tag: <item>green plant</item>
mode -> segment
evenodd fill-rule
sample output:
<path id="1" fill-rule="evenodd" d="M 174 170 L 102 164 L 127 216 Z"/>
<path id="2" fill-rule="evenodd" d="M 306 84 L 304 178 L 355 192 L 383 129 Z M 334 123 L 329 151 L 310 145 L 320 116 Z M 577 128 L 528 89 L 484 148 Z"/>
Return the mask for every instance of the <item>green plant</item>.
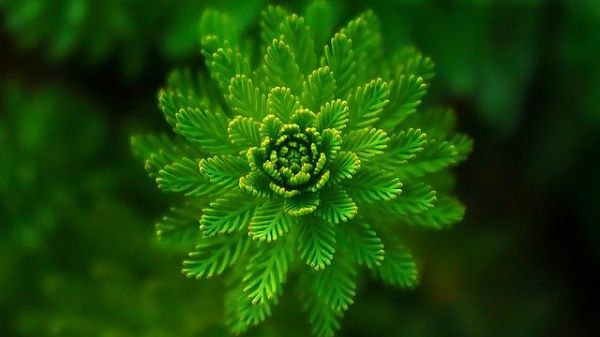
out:
<path id="1" fill-rule="evenodd" d="M 453 197 L 437 192 L 432 184 L 446 179 L 448 168 L 467 157 L 473 143 L 467 136 L 454 133 L 455 117 L 448 109 L 431 108 L 415 113 L 433 75 L 433 62 L 411 47 L 388 52 L 380 36 L 378 19 L 370 12 L 364 12 L 326 42 L 334 26 L 329 6 L 319 0 L 307 8 L 304 18 L 278 7 L 269 7 L 262 13 L 260 59 L 254 60 L 252 44 L 244 41 L 233 20 L 225 14 L 213 11 L 204 12 L 201 24 L 203 53 L 211 78 L 176 70 L 159 96 L 159 106 L 178 137 L 140 136 L 131 139 L 135 151 L 145 162 L 146 169 L 162 191 L 184 194 L 184 201 L 157 224 L 158 237 L 179 247 L 194 247 L 182 270 L 188 277 L 209 278 L 230 270 L 227 281 L 231 289 L 226 296 L 226 321 L 233 332 L 240 333 L 266 319 L 279 300 L 289 275 L 298 275 L 299 292 L 316 336 L 332 336 L 340 326 L 339 320 L 352 303 L 357 287 L 358 266 L 363 266 L 387 284 L 407 288 L 417 286 L 418 274 L 412 255 L 401 242 L 397 229 L 403 225 L 439 229 L 461 221 L 465 208 Z M 328 42 L 321 52 L 316 47 Z"/>

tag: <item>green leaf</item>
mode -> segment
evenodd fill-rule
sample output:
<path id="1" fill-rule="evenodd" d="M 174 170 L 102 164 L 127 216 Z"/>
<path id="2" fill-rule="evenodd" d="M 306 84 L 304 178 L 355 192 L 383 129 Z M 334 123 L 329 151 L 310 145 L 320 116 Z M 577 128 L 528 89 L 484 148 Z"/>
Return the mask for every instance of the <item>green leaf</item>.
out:
<path id="1" fill-rule="evenodd" d="M 335 333 L 341 328 L 340 321 L 343 316 L 343 311 L 333 309 L 315 294 L 308 299 L 305 309 L 308 313 L 309 321 L 312 327 L 312 332 L 318 337 L 334 337 Z"/>
<path id="2" fill-rule="evenodd" d="M 338 188 L 323 189 L 320 194 L 321 202 L 314 214 L 319 217 L 329 222 L 337 224 L 341 222 L 345 222 L 354 218 L 358 212 L 358 208 L 351 198 L 349 197 L 347 192 Z"/>
<path id="3" fill-rule="evenodd" d="M 432 187 L 423 183 L 412 183 L 404 186 L 401 194 L 392 201 L 382 206 L 385 208 L 378 211 L 386 210 L 388 212 L 396 216 L 404 216 L 412 214 L 417 214 L 426 212 L 433 208 L 436 201 L 436 193 L 432 188 Z M 372 211 L 377 212 L 375 208 Z"/>
<path id="4" fill-rule="evenodd" d="M 202 111 L 198 109 L 183 109 L 176 115 L 177 121 L 176 128 L 179 134 L 191 141 L 199 145 L 205 150 L 211 153 L 224 153 L 231 152 L 231 148 L 228 137 L 227 130 L 228 120 L 222 113 L 216 112 Z"/>
<path id="5" fill-rule="evenodd" d="M 406 131 L 402 131 L 396 135 L 392 135 L 388 149 L 385 154 L 385 156 L 381 156 L 378 160 L 373 163 L 380 168 L 391 171 L 395 171 L 400 166 L 405 164 L 410 160 L 415 158 L 417 154 L 422 152 L 427 141 L 427 135 L 419 129 L 410 129 Z"/>
<path id="6" fill-rule="evenodd" d="M 263 53 L 265 52 L 268 46 L 270 46 L 274 39 L 280 38 L 281 34 L 281 25 L 285 18 L 289 15 L 288 11 L 283 8 L 279 6 L 275 6 L 269 5 L 261 14 L 261 20 L 260 24 L 261 28 L 261 37 L 263 44 Z"/>
<path id="7" fill-rule="evenodd" d="M 240 178 L 239 183 L 240 189 L 248 193 L 254 197 L 269 198 L 273 195 L 272 191 L 269 185 L 271 181 L 271 179 L 259 170 L 254 170 L 247 175 Z"/>
<path id="8" fill-rule="evenodd" d="M 222 155 L 206 159 L 201 160 L 199 165 L 200 167 L 200 172 L 204 175 L 209 178 L 210 182 L 220 186 L 224 189 L 232 189 L 238 187 L 239 178 L 249 173 L 250 169 L 247 162 L 244 157 L 229 155 Z"/>
<path id="9" fill-rule="evenodd" d="M 175 70 L 170 73 L 167 81 L 168 85 L 165 89 L 161 89 L 158 96 L 159 106 L 167 122 L 174 128 L 177 122 L 176 115 L 181 109 L 196 108 L 203 110 L 209 109 L 211 104 L 207 96 L 202 94 L 200 88 L 206 84 L 206 80 L 202 74 L 198 74 L 197 78 L 194 78 L 189 70 Z"/>
<path id="10" fill-rule="evenodd" d="M 328 1 L 321 0 L 317 0 L 312 2 L 306 7 L 305 14 L 306 24 L 311 28 L 311 32 L 316 46 L 323 46 L 331 35 L 334 29 L 336 13 Z"/>
<path id="11" fill-rule="evenodd" d="M 243 290 L 242 286 L 236 287 L 228 292 L 225 297 L 225 318 L 226 324 L 234 334 L 240 334 L 246 332 L 249 327 L 258 325 L 272 315 L 271 303 L 267 302 L 260 304 L 253 304 L 247 297 Z M 273 304 L 277 303 L 277 299 L 273 299 Z"/>
<path id="12" fill-rule="evenodd" d="M 434 77 L 434 64 L 430 57 L 424 57 L 415 47 L 404 47 L 397 54 L 392 57 L 392 63 L 397 66 L 396 73 L 402 75 L 415 75 L 422 78 L 428 82 Z"/>
<path id="13" fill-rule="evenodd" d="M 380 29 L 380 24 L 374 13 L 370 9 L 355 19 L 349 22 L 346 28 L 342 29 L 341 33 L 347 36 L 352 42 L 352 48 L 354 52 L 357 68 L 357 78 L 360 82 L 373 77 L 378 69 L 377 65 L 379 64 L 383 53 L 382 40 Z"/>
<path id="14" fill-rule="evenodd" d="M 383 110 L 389 102 L 390 90 L 389 85 L 380 78 L 375 79 L 377 80 L 372 80 L 368 83 L 366 85 L 357 87 L 350 97 L 348 103 L 350 115 L 350 122 L 349 127 L 352 129 L 360 129 L 371 126 L 378 121 Z"/>
<path id="15" fill-rule="evenodd" d="M 402 220 L 410 225 L 435 229 L 445 229 L 459 222 L 464 218 L 465 208 L 458 200 L 448 197 L 439 197 L 433 208 L 429 208 L 426 212 L 422 212 L 417 214 L 409 214 Z"/>
<path id="16" fill-rule="evenodd" d="M 389 285 L 412 289 L 417 286 L 419 279 L 418 271 L 414 260 L 411 253 L 404 247 L 398 244 L 389 246 L 386 250 L 385 258 L 384 260 L 377 270 L 379 276 L 383 282 Z"/>
<path id="17" fill-rule="evenodd" d="M 210 203 L 209 207 L 205 208 L 200 223 L 200 228 L 205 236 L 213 236 L 218 234 L 231 233 L 242 230 L 248 226 L 254 214 L 256 207 L 256 199 L 250 197 L 240 191 L 234 191 L 223 196 Z"/>
<path id="18" fill-rule="evenodd" d="M 231 106 L 236 113 L 247 117 L 262 118 L 266 113 L 267 104 L 266 103 L 266 97 L 260 93 L 260 89 L 255 87 L 251 79 L 244 75 L 237 75 L 231 79 L 229 86 L 229 94 L 228 98 Z"/>
<path id="19" fill-rule="evenodd" d="M 239 45 L 239 40 L 240 30 L 236 21 L 227 14 L 213 9 L 207 9 L 201 15 L 199 29 L 201 37 L 214 36 L 218 37 L 222 41 L 228 40 L 232 45 L 237 46 Z"/>
<path id="20" fill-rule="evenodd" d="M 331 264 L 335 251 L 336 237 L 335 229 L 333 223 L 329 222 L 313 217 L 302 217 L 300 224 L 300 232 L 298 238 L 298 249 L 301 259 L 308 265 L 316 270 L 322 270 Z"/>
<path id="21" fill-rule="evenodd" d="M 304 108 L 300 108 L 294 112 L 290 118 L 290 122 L 296 124 L 300 127 L 300 130 L 304 130 L 308 127 L 313 127 L 315 122 L 316 116 L 313 112 L 308 109 Z"/>
<path id="22" fill-rule="evenodd" d="M 302 192 L 301 194 L 285 199 L 285 209 L 287 213 L 293 216 L 302 216 L 307 215 L 313 212 L 319 206 L 320 201 L 318 193 L 312 192 Z"/>
<path id="23" fill-rule="evenodd" d="M 427 174 L 439 171 L 455 163 L 459 159 L 459 154 L 455 146 L 451 143 L 447 141 L 438 142 L 436 141 L 428 141 L 425 145 L 424 149 L 415 159 L 408 161 L 408 163 L 397 168 L 395 175 L 401 179 L 404 180 L 417 177 L 421 177 Z"/>
<path id="24" fill-rule="evenodd" d="M 425 109 L 416 114 L 412 115 L 402 122 L 402 127 L 421 128 L 426 133 L 428 138 L 440 141 L 446 140 L 450 134 L 455 132 L 457 122 L 455 114 L 451 109 L 440 107 L 435 107 L 433 108 Z"/>
<path id="25" fill-rule="evenodd" d="M 406 76 L 402 74 L 399 78 L 392 82 L 390 93 L 390 106 L 386 109 L 387 113 L 382 118 L 378 125 L 387 130 L 393 130 L 407 117 L 415 113 L 417 108 L 421 103 L 423 97 L 427 91 L 427 86 L 422 77 L 418 77 L 414 75 Z"/>
<path id="26" fill-rule="evenodd" d="M 252 146 L 259 146 L 261 142 L 260 127 L 260 123 L 251 118 L 239 116 L 236 116 L 229 124 L 228 129 L 229 139 L 234 145 L 238 145 L 246 149 Z"/>
<path id="27" fill-rule="evenodd" d="M 364 128 L 364 129 L 352 131 L 346 136 L 343 146 L 343 150 L 353 152 L 362 160 L 367 160 L 372 157 L 383 154 L 388 145 L 390 139 L 386 133 L 382 130 L 373 128 Z"/>
<path id="28" fill-rule="evenodd" d="M 185 157 L 196 157 L 201 156 L 201 153 L 190 147 L 164 135 L 142 135 L 131 137 L 131 145 L 135 156 L 144 162 L 144 166 L 150 177 L 155 179 L 158 175 L 159 171 L 169 164 L 179 160 Z"/>
<path id="29" fill-rule="evenodd" d="M 256 240 L 269 242 L 277 240 L 281 236 L 288 232 L 290 228 L 296 224 L 298 219 L 297 217 L 292 217 L 285 212 L 283 199 L 268 199 L 263 205 L 259 206 L 250 223 L 249 232 L 250 236 Z"/>
<path id="30" fill-rule="evenodd" d="M 334 160 L 330 163 L 329 169 L 331 173 L 331 179 L 336 182 L 339 182 L 344 179 L 350 179 L 357 173 L 361 166 L 361 162 L 359 158 L 352 152 L 347 152 L 343 151 L 338 153 Z"/>
<path id="31" fill-rule="evenodd" d="M 217 82 L 223 93 L 227 92 L 231 79 L 237 75 L 250 75 L 250 64 L 248 58 L 242 55 L 238 48 L 232 47 L 229 41 L 222 42 L 214 36 L 211 36 L 204 41 L 202 53 L 205 58 L 206 64 L 210 72 L 212 78 Z M 214 51 L 209 50 L 214 49 Z"/>
<path id="32" fill-rule="evenodd" d="M 187 203 L 180 207 L 172 207 L 167 215 L 163 216 L 156 224 L 156 233 L 160 241 L 170 247 L 178 250 L 183 248 L 186 249 L 193 247 L 199 237 L 198 226 L 198 221 L 202 213 L 202 209 L 195 203 Z"/>
<path id="33" fill-rule="evenodd" d="M 341 134 L 338 130 L 334 129 L 327 129 L 322 132 L 321 137 L 321 149 L 320 147 L 321 152 L 325 154 L 329 158 L 335 158 L 341 148 L 342 144 L 342 138 Z"/>
<path id="34" fill-rule="evenodd" d="M 244 287 L 244 291 L 253 304 L 258 304 L 265 303 L 274 298 L 282 291 L 282 287 L 287 278 L 287 274 L 292 255 L 290 249 L 290 245 L 284 240 L 277 240 L 271 244 L 261 247 L 261 249 L 257 249 L 251 258 L 248 266 L 246 275 L 243 279 Z"/>
<path id="35" fill-rule="evenodd" d="M 299 92 L 303 81 L 303 77 L 297 64 L 293 53 L 290 46 L 283 41 L 278 39 L 274 39 L 268 48 L 264 60 L 263 68 L 266 78 L 266 85 L 271 88 L 277 86 L 290 88 L 294 92 Z"/>
<path id="36" fill-rule="evenodd" d="M 303 84 L 302 99 L 304 106 L 314 111 L 319 110 L 323 104 L 333 99 L 336 89 L 336 85 L 333 72 L 326 66 L 314 70 Z"/>
<path id="37" fill-rule="evenodd" d="M 220 237 L 202 238 L 193 252 L 189 253 L 189 258 L 183 262 L 183 273 L 189 278 L 193 278 L 200 279 L 204 277 L 209 278 L 213 276 L 222 274 L 226 268 L 233 265 L 248 249 L 250 240 L 244 236 L 237 236 L 233 237 Z"/>
<path id="38" fill-rule="evenodd" d="M 449 141 L 455 147 L 457 152 L 456 159 L 457 162 L 464 161 L 473 150 L 473 140 L 468 136 L 463 134 L 459 134 L 452 137 Z"/>
<path id="39" fill-rule="evenodd" d="M 353 261 L 362 266 L 365 266 L 370 269 L 373 269 L 380 265 L 384 258 L 385 254 L 384 245 L 374 230 L 367 224 L 361 221 L 355 221 L 346 226 L 340 226 L 339 235 L 341 244 L 345 247 L 345 251 Z"/>
<path id="40" fill-rule="evenodd" d="M 389 172 L 376 169 L 372 167 L 365 167 L 363 166 L 352 179 L 345 180 L 342 182 L 354 200 L 359 203 L 374 203 L 380 201 L 388 201 L 397 197 L 401 192 L 402 185 L 397 177 L 395 177 Z"/>
<path id="41" fill-rule="evenodd" d="M 316 67 L 316 58 L 314 44 L 310 27 L 305 23 L 304 18 L 292 13 L 286 17 L 280 25 L 283 39 L 291 48 L 300 70 L 304 74 L 306 74 Z"/>
<path id="42" fill-rule="evenodd" d="M 316 117 L 316 126 L 317 130 L 321 131 L 330 128 L 340 130 L 344 129 L 349 121 L 349 109 L 346 101 L 345 101 L 339 99 L 337 100 L 326 103 L 321 107 L 319 112 Z"/>
<path id="43" fill-rule="evenodd" d="M 324 58 L 321 63 L 328 66 L 333 72 L 335 77 L 335 81 L 337 85 L 336 97 L 346 97 L 346 95 L 355 84 L 356 80 L 357 63 L 356 62 L 351 40 L 344 34 L 336 33 L 332 39 L 330 45 L 326 45 L 324 51 Z"/>
<path id="44" fill-rule="evenodd" d="M 318 297 L 335 310 L 344 311 L 348 310 L 349 306 L 353 303 L 356 292 L 356 282 L 357 272 L 353 265 L 341 257 L 336 257 L 332 264 L 327 268 L 314 274 L 315 276 L 314 285 Z"/>
<path id="45" fill-rule="evenodd" d="M 211 185 L 208 179 L 201 174 L 196 161 L 188 158 L 182 158 L 170 164 L 159 170 L 156 180 L 158 187 L 164 192 L 182 193 L 187 196 L 200 196 L 214 193 L 216 191 L 216 187 Z"/>
<path id="46" fill-rule="evenodd" d="M 278 87 L 273 87 L 268 96 L 267 104 L 268 108 L 268 113 L 276 116 L 283 121 L 288 121 L 293 112 L 298 109 L 300 105 L 295 96 L 291 92 L 290 88 Z"/>

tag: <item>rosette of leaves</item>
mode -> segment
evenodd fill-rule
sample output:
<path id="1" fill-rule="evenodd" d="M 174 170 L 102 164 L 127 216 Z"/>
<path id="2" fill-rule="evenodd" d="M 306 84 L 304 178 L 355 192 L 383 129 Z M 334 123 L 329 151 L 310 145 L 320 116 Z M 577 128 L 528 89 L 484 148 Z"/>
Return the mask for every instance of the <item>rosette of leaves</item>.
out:
<path id="1" fill-rule="evenodd" d="M 340 319 L 353 302 L 357 287 L 358 267 L 365 267 L 386 283 L 405 288 L 414 288 L 419 280 L 413 257 L 396 232 L 403 225 L 441 229 L 461 220 L 465 208 L 451 196 L 438 193 L 432 184 L 447 175 L 447 169 L 465 158 L 473 145 L 467 136 L 454 133 L 455 119 L 449 110 L 434 108 L 416 112 L 433 74 L 433 62 L 412 48 L 390 51 L 385 50 L 376 17 L 369 10 L 351 21 L 330 38 L 333 25 L 330 8 L 322 1 L 308 6 L 304 18 L 279 7 L 269 7 L 262 13 L 260 58 L 254 60 L 250 43 L 245 43 L 231 18 L 215 11 L 203 14 L 202 47 L 210 78 L 183 71 L 174 72 L 167 87 L 159 93 L 159 106 L 177 136 L 149 136 L 132 138 L 134 151 L 145 160 L 145 167 L 162 191 L 184 194 L 184 202 L 156 224 L 159 238 L 192 249 L 182 271 L 189 277 L 208 278 L 229 271 L 226 305 L 227 325 L 237 334 L 265 320 L 278 302 L 290 274 L 299 275 L 300 294 L 315 335 L 331 337 L 340 326 Z"/>

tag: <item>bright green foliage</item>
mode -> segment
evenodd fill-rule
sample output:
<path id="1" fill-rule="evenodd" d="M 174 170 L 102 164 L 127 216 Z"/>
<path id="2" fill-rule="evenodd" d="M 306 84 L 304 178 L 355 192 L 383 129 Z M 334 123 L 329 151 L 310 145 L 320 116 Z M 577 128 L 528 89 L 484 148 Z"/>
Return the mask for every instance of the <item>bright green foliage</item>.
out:
<path id="1" fill-rule="evenodd" d="M 231 270 L 233 286 L 226 300 L 226 321 L 233 332 L 241 333 L 269 317 L 282 294 L 290 273 L 298 273 L 302 282 L 306 282 L 301 294 L 314 332 L 319 336 L 332 336 L 340 326 L 340 320 L 354 301 L 360 265 L 368 268 L 386 283 L 405 288 L 417 286 L 418 274 L 413 257 L 396 234 L 401 225 L 428 228 L 445 228 L 463 219 L 464 207 L 450 196 L 440 196 L 428 180 L 430 174 L 445 170 L 467 157 L 473 143 L 466 135 L 455 135 L 453 114 L 446 110 L 430 109 L 423 113 L 417 111 L 433 73 L 433 63 L 414 49 L 403 49 L 387 60 L 377 18 L 370 12 L 364 13 L 334 34 L 324 47 L 320 46 L 322 30 L 332 31 L 331 27 L 318 27 L 318 33 L 308 23 L 315 23 L 314 12 L 327 13 L 326 3 L 318 2 L 309 8 L 307 19 L 277 7 L 269 7 L 263 13 L 261 58 L 253 60 L 225 14 L 205 14 L 206 25 L 222 28 L 202 37 L 203 51 L 212 82 L 199 75 L 198 80 L 177 71 L 160 95 L 158 103 L 178 137 L 171 139 L 152 136 L 134 138 L 133 147 L 146 163 L 147 170 L 164 192 L 182 192 L 197 212 L 189 214 L 189 221 L 200 221 L 200 230 L 194 240 L 198 246 L 184 263 L 184 274 L 194 278 L 210 277 Z M 162 220 L 158 227 L 160 237 L 189 237 L 188 221 Z M 180 227 L 183 235 L 173 234 Z"/>

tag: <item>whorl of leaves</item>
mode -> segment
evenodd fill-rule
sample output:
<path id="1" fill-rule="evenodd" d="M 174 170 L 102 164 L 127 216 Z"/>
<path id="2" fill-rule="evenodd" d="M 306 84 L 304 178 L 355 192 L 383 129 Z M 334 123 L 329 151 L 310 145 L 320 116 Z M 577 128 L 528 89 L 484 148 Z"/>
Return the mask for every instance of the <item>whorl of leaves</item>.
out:
<path id="1" fill-rule="evenodd" d="M 172 138 L 164 136 L 134 137 L 133 146 L 143 160 L 150 175 L 164 192 L 182 193 L 186 200 L 183 211 L 173 210 L 173 215 L 159 222 L 158 230 L 162 240 L 178 240 L 180 245 L 197 245 L 184 263 L 184 272 L 188 277 L 200 278 L 216 276 L 233 267 L 238 275 L 226 302 L 227 322 L 233 332 L 240 333 L 270 317 L 292 271 L 310 280 L 301 295 L 314 333 L 321 337 L 333 336 L 344 313 L 354 301 L 360 267 L 368 268 L 385 283 L 404 288 L 417 286 L 418 274 L 413 256 L 396 234 L 401 225 L 436 229 L 448 227 L 462 219 L 465 208 L 453 197 L 437 193 L 431 174 L 442 172 L 466 158 L 473 143 L 467 136 L 455 134 L 454 115 L 446 110 L 432 109 L 417 112 L 433 74 L 433 63 L 414 49 L 402 49 L 388 60 L 375 15 L 371 12 L 363 13 L 334 34 L 331 22 L 313 17 L 319 13 L 329 13 L 324 2 L 316 2 L 303 17 L 279 7 L 269 7 L 263 11 L 261 25 L 262 57 L 254 61 L 242 37 L 225 28 L 230 21 L 225 14 L 213 15 L 203 25 L 210 34 L 202 36 L 203 54 L 210 73 L 210 79 L 200 75 L 196 79 L 187 72 L 175 72 L 159 96 L 160 108 L 177 136 Z M 189 223 L 199 222 L 200 229 L 195 236 L 189 235 Z M 324 47 L 320 45 L 326 32 L 332 36 Z"/>

